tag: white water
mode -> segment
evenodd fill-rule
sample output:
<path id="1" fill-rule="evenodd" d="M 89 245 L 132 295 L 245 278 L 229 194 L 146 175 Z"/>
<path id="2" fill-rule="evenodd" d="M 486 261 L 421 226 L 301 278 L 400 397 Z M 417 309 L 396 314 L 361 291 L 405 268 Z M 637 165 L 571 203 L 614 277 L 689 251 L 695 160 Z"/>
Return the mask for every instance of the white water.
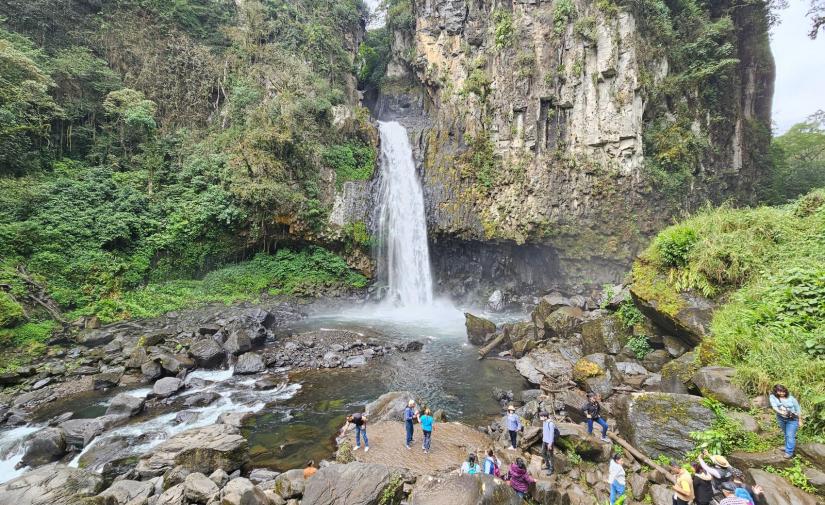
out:
<path id="1" fill-rule="evenodd" d="M 385 300 L 402 307 L 430 306 L 433 301 L 433 284 L 430 263 L 422 188 L 416 174 L 413 156 L 406 129 L 398 122 L 379 122 L 381 142 L 379 209 L 379 254 L 378 261 L 388 285 L 388 290 Z"/>

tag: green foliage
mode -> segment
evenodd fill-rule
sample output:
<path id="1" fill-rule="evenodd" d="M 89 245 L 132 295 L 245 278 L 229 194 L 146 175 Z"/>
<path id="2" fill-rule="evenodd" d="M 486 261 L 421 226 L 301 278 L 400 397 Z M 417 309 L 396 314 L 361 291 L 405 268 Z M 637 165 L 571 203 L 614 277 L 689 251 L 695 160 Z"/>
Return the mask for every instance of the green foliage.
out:
<path id="1" fill-rule="evenodd" d="M 602 288 L 602 300 L 600 304 L 600 309 L 607 309 L 608 306 L 613 298 L 616 294 L 615 289 L 613 284 L 604 284 Z"/>
<path id="2" fill-rule="evenodd" d="M 492 18 L 494 25 L 494 45 L 497 50 L 500 50 L 510 46 L 513 42 L 515 35 L 512 14 L 508 11 L 501 9 L 495 9 L 492 14 Z"/>
<path id="3" fill-rule="evenodd" d="M 636 325 L 641 323 L 644 319 L 644 316 L 641 312 L 631 300 L 626 300 L 620 304 L 616 312 L 616 316 L 625 328 L 632 328 Z"/>
<path id="4" fill-rule="evenodd" d="M 800 459 L 797 456 L 793 461 L 793 465 L 786 468 L 776 468 L 770 465 L 765 467 L 765 471 L 779 475 L 787 480 L 795 486 L 809 493 L 816 493 L 816 489 L 809 481 L 804 472 L 804 468 Z"/>
<path id="5" fill-rule="evenodd" d="M 378 89 L 382 82 L 386 73 L 387 66 L 391 56 L 391 40 L 390 33 L 386 26 L 380 28 L 369 30 L 359 48 L 359 56 L 358 81 L 360 89 L 371 90 Z"/>
<path id="6" fill-rule="evenodd" d="M 784 203 L 818 187 L 825 187 L 825 113 L 820 112 L 811 116 L 805 121 L 792 126 L 787 132 L 773 139 L 771 146 L 772 163 L 770 175 L 763 189 L 763 195 L 767 203 L 774 204 Z"/>
<path id="7" fill-rule="evenodd" d="M 474 178 L 479 185 L 486 190 L 491 189 L 494 185 L 496 173 L 496 162 L 494 152 L 494 147 L 488 133 L 486 131 L 474 136 L 467 136 L 467 142 L 468 148 L 461 158 L 463 165 L 462 176 L 468 178 Z"/>
<path id="8" fill-rule="evenodd" d="M 666 229 L 657 236 L 654 242 L 654 246 L 657 250 L 658 255 L 665 266 L 676 267 L 683 267 L 687 265 L 690 253 L 698 239 L 694 229 L 685 225 L 680 226 L 676 225 Z"/>
<path id="9" fill-rule="evenodd" d="M 575 6 L 571 0 L 556 0 L 553 9 L 553 29 L 555 34 L 559 36 L 563 34 L 567 26 L 577 15 Z"/>
<path id="10" fill-rule="evenodd" d="M 344 227 L 344 234 L 354 244 L 364 247 L 369 247 L 373 245 L 373 238 L 369 232 L 366 225 L 363 221 L 359 221 L 355 222 L 349 223 Z"/>
<path id="11" fill-rule="evenodd" d="M 56 328 L 56 324 L 52 321 L 43 321 L 41 322 L 28 322 L 14 328 L 0 328 L 0 345 L 4 350 L 0 355 L 0 371 L 13 371 L 19 367 L 27 364 L 45 352 L 46 348 L 46 342 Z"/>
<path id="12" fill-rule="evenodd" d="M 416 22 L 413 10 L 412 0 L 382 0 L 381 7 L 385 12 L 386 25 L 390 33 L 395 31 L 408 32 L 414 31 Z"/>
<path id="13" fill-rule="evenodd" d="M 596 32 L 596 22 L 594 17 L 590 16 L 586 16 L 578 19 L 574 22 L 573 31 L 579 37 L 585 40 L 591 41 L 595 40 Z"/>
<path id="14" fill-rule="evenodd" d="M 23 316 L 23 309 L 21 305 L 13 299 L 13 297 L 8 293 L 0 291 L 0 328 L 11 326 L 13 326 L 18 323 Z"/>
<path id="15" fill-rule="evenodd" d="M 566 453 L 568 460 L 571 465 L 576 466 L 583 464 L 583 458 L 571 448 Z"/>
<path id="16" fill-rule="evenodd" d="M 465 96 L 469 94 L 475 94 L 483 101 L 485 101 L 491 90 L 491 86 L 492 82 L 490 78 L 486 73 L 483 68 L 474 68 L 470 73 L 464 83 L 462 88 L 459 92 L 459 94 Z"/>
<path id="17" fill-rule="evenodd" d="M 652 350 L 647 335 L 632 335 L 628 340 L 626 345 L 632 350 L 637 359 L 644 359 Z"/>
<path id="18" fill-rule="evenodd" d="M 375 150 L 372 146 L 351 144 L 330 146 L 324 154 L 324 162 L 334 170 L 336 174 L 336 183 L 339 188 L 347 181 L 368 180 L 371 178 L 374 172 L 376 163 L 376 154 Z"/>
<path id="19" fill-rule="evenodd" d="M 403 489 L 404 480 L 400 474 L 393 473 L 388 484 L 384 489 L 380 498 L 379 505 L 394 505 L 400 502 L 399 497 L 402 487 Z"/>
<path id="20" fill-rule="evenodd" d="M 536 69 L 536 61 L 534 53 L 531 51 L 522 51 L 516 58 L 515 65 L 517 69 L 517 74 L 523 78 L 531 77 L 534 73 Z"/>
<path id="21" fill-rule="evenodd" d="M 707 139 L 692 129 L 689 117 L 686 112 L 673 119 L 664 118 L 646 125 L 643 135 L 643 140 L 646 154 L 646 168 L 654 184 L 665 194 L 676 198 L 687 186 L 693 178 L 693 174 L 698 168 L 707 145 Z"/>
<path id="22" fill-rule="evenodd" d="M 767 437 L 743 430 L 741 423 L 729 417 L 725 407 L 717 401 L 710 398 L 704 398 L 702 403 L 713 411 L 714 419 L 710 429 L 702 432 L 694 432 L 689 435 L 697 444 L 693 452 L 685 458 L 693 461 L 704 449 L 713 454 L 729 454 L 734 451 L 757 452 L 769 450 L 777 445 L 776 437 Z"/>

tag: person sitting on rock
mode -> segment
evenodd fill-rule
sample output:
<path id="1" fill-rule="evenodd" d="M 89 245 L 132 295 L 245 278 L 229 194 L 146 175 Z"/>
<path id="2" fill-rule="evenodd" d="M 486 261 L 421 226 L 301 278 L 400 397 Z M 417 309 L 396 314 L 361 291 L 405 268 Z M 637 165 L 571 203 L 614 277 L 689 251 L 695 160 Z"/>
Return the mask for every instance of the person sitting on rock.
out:
<path id="1" fill-rule="evenodd" d="M 710 505 L 713 499 L 714 494 L 712 482 L 712 477 L 697 463 L 692 464 L 694 472 L 693 478 L 694 496 L 695 505 Z"/>
<path id="2" fill-rule="evenodd" d="M 487 450 L 487 455 L 484 462 L 483 471 L 484 474 L 493 475 L 499 478 L 500 474 L 500 461 L 495 457 L 494 452 L 492 448 Z"/>
<path id="3" fill-rule="evenodd" d="M 516 450 L 517 446 L 517 431 L 524 430 L 519 417 L 515 412 L 516 408 L 512 405 L 508 405 L 508 412 L 506 416 L 506 424 L 510 439 L 511 445 L 510 450 Z"/>
<path id="4" fill-rule="evenodd" d="M 772 393 L 769 398 L 771 407 L 776 413 L 777 422 L 784 436 L 785 443 L 784 452 L 784 456 L 789 459 L 793 457 L 796 445 L 796 436 L 798 429 L 802 428 L 801 408 L 796 398 L 792 396 L 784 385 L 780 384 L 776 384 L 773 388 Z"/>
<path id="5" fill-rule="evenodd" d="M 309 460 L 303 472 L 303 476 L 305 480 L 308 479 L 314 475 L 317 471 L 314 460 Z"/>
<path id="6" fill-rule="evenodd" d="M 615 505 L 616 501 L 624 494 L 626 483 L 626 475 L 621 454 L 616 453 L 612 457 L 609 466 L 609 471 L 608 482 L 610 486 L 610 505 Z"/>
<path id="7" fill-rule="evenodd" d="M 409 400 L 408 405 L 404 410 L 403 417 L 405 423 L 406 437 L 405 447 L 410 450 L 413 442 L 414 428 L 414 420 L 418 418 L 419 412 L 415 408 L 415 400 Z"/>
<path id="8" fill-rule="evenodd" d="M 341 430 L 344 434 L 351 423 L 355 428 L 356 445 L 353 450 L 360 450 L 361 440 L 362 436 L 365 448 L 365 452 L 369 452 L 369 444 L 366 431 L 367 425 L 367 419 L 365 415 L 361 413 L 353 413 L 347 417 L 345 427 Z"/>
<path id="9" fill-rule="evenodd" d="M 673 487 L 674 492 L 673 501 L 673 505 L 688 505 L 694 500 L 694 492 L 692 478 L 691 474 L 681 466 L 675 463 L 671 465 L 671 470 L 676 478 L 676 482 Z"/>
<path id="10" fill-rule="evenodd" d="M 467 460 L 462 465 L 459 472 L 462 476 L 464 474 L 471 475 L 475 475 L 481 473 L 481 467 L 477 464 L 476 453 L 470 453 Z"/>
<path id="11" fill-rule="evenodd" d="M 548 412 L 542 411 L 539 415 L 542 425 L 542 453 L 543 463 L 547 471 L 547 476 L 552 475 L 554 469 L 553 464 L 554 448 L 556 427 Z"/>
<path id="12" fill-rule="evenodd" d="M 601 416 L 601 404 L 600 406 L 601 397 L 597 393 L 591 392 L 587 394 L 587 401 L 581 410 L 586 418 L 587 428 L 588 435 L 593 435 L 593 422 L 599 424 L 602 428 L 601 440 L 607 442 L 610 440 L 607 438 L 608 424 Z"/>
<path id="13" fill-rule="evenodd" d="M 749 486 L 744 480 L 744 475 L 742 471 L 732 467 L 731 474 L 733 475 L 731 480 L 737 488 L 735 492 L 735 495 L 748 500 L 753 505 L 759 505 L 760 503 L 764 503 L 762 489 L 760 485 Z"/>
<path id="14" fill-rule="evenodd" d="M 726 482 L 721 485 L 721 491 L 723 498 L 719 501 L 719 505 L 750 505 L 750 501 L 735 495 L 737 487 L 733 482 Z"/>
<path id="15" fill-rule="evenodd" d="M 507 479 L 510 483 L 510 485 L 519 497 L 524 498 L 528 493 L 530 484 L 534 483 L 536 481 L 530 475 L 523 459 L 519 457 L 516 460 L 509 468 Z"/>

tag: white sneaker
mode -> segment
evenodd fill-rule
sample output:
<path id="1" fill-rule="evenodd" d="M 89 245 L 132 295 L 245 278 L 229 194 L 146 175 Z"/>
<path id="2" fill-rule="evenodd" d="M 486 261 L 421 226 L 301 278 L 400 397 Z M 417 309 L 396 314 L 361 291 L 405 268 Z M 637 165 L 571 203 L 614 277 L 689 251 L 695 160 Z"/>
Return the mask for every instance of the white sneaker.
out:
<path id="1" fill-rule="evenodd" d="M 365 453 L 369 451 L 369 447 L 367 447 L 369 446 L 365 447 L 364 451 Z"/>
<path id="2" fill-rule="evenodd" d="M 352 450 L 356 451 L 360 449 L 360 446 L 357 446 Z"/>

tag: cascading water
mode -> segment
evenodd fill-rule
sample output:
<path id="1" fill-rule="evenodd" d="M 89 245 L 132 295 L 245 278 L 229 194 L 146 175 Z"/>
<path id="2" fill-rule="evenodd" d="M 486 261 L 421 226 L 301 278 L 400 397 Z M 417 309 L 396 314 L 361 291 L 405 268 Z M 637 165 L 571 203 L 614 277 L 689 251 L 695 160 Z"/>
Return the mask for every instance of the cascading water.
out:
<path id="1" fill-rule="evenodd" d="M 379 122 L 381 142 L 378 235 L 379 240 L 378 265 L 389 288 L 385 300 L 404 307 L 432 305 L 433 300 L 433 286 L 427 237 L 423 192 L 416 174 L 415 165 L 406 129 L 397 122 Z"/>

